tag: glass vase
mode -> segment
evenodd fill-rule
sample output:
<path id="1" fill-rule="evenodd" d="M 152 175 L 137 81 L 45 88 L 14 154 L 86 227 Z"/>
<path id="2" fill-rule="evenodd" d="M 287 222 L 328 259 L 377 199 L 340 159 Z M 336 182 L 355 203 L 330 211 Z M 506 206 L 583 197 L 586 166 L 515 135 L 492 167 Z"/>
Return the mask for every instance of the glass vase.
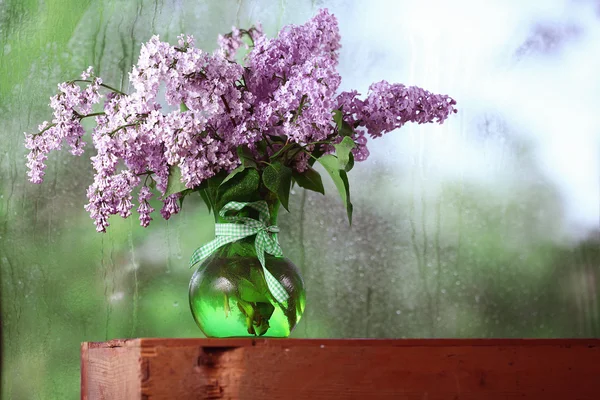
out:
<path id="1" fill-rule="evenodd" d="M 189 289 L 189 298 L 191 310 L 196 323 L 207 337 L 288 337 L 303 314 L 305 303 L 305 293 L 303 281 L 296 266 L 287 258 L 265 254 L 265 267 L 282 286 L 289 296 L 287 300 L 283 302 L 276 300 L 269 290 L 261 264 L 257 256 L 255 244 L 255 235 L 219 247 L 214 253 L 201 263 L 191 279 Z M 274 226 L 277 216 L 277 205 L 271 207 L 271 222 Z"/>

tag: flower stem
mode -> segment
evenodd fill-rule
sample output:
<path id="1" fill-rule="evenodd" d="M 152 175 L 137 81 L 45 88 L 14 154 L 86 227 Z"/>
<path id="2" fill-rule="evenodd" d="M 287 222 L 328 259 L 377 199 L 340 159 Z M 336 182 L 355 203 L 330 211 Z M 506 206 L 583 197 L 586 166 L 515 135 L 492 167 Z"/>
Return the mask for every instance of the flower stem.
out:
<path id="1" fill-rule="evenodd" d="M 85 115 L 81 115 L 77 113 L 73 110 L 76 114 L 78 119 L 80 119 L 80 120 L 84 118 L 102 115 L 106 115 L 105 114 L 104 112 L 99 112 L 87 114 Z M 33 136 L 37 136 L 43 134 L 44 132 L 57 125 L 58 124 L 54 123 L 49 125 L 45 128 L 39 132 L 32 135 Z"/>
<path id="2" fill-rule="evenodd" d="M 112 137 L 115 133 L 122 129 L 129 127 L 135 126 L 139 124 L 137 123 L 131 123 L 133 124 L 128 124 L 121 126 L 109 133 L 107 134 Z"/>
<path id="3" fill-rule="evenodd" d="M 231 110 L 227 101 L 224 95 L 221 95 L 221 98 L 223 102 L 227 112 L 229 114 L 231 114 Z M 230 115 L 230 119 L 234 127 L 237 127 L 237 125 L 233 117 Z"/>
<path id="4" fill-rule="evenodd" d="M 271 156 L 269 157 L 272 159 L 277 157 L 284 152 L 294 145 L 295 145 L 295 143 L 289 144 L 290 143 L 286 143 L 281 149 Z"/>
<path id="5" fill-rule="evenodd" d="M 271 141 L 268 139 L 267 134 L 266 134 L 263 132 L 261 132 L 262 135 L 265 140 L 265 141 L 267 145 L 271 151 L 275 151 L 273 147 L 272 146 Z"/>
<path id="6" fill-rule="evenodd" d="M 108 85 L 102 83 L 99 85 L 119 94 L 123 95 L 127 95 L 127 94 L 123 92 Z M 90 80 L 80 79 L 76 79 L 69 82 L 85 82 L 92 83 L 94 82 Z"/>
<path id="7" fill-rule="evenodd" d="M 36 136 L 40 135 L 51 128 L 57 125 L 58 124 L 54 123 L 49 125 L 48 126 L 39 132 L 32 135 L 32 136 Z"/>
<path id="8" fill-rule="evenodd" d="M 329 141 L 315 141 L 317 142 L 312 142 L 308 143 L 301 147 L 305 148 L 312 145 L 323 144 L 330 144 L 333 142 Z"/>
<path id="9" fill-rule="evenodd" d="M 306 98 L 307 100 L 307 96 L 305 93 L 301 98 L 298 108 L 296 111 L 296 112 L 291 121 L 293 124 L 302 113 L 303 108 L 305 104 Z"/>
<path id="10" fill-rule="evenodd" d="M 81 119 L 89 117 L 104 115 L 106 115 L 106 113 L 104 112 L 94 112 L 96 113 L 92 113 L 80 116 L 79 118 Z"/>
<path id="11" fill-rule="evenodd" d="M 312 153 L 303 148 L 300 149 L 307 154 L 316 161 L 318 161 L 318 158 L 317 158 L 311 154 Z"/>

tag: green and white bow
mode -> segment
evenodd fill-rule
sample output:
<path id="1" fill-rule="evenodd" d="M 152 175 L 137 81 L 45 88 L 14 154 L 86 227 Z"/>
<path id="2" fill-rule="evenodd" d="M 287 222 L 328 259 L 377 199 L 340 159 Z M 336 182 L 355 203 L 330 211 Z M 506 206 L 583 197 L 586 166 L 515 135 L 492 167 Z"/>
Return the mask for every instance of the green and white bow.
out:
<path id="1" fill-rule="evenodd" d="M 190 263 L 190 267 L 202 261 L 223 245 L 234 242 L 249 236 L 256 235 L 255 245 L 257 256 L 262 266 L 267 285 L 271 293 L 276 300 L 282 304 L 290 297 L 281 284 L 265 267 L 265 252 L 275 256 L 282 256 L 283 254 L 275 233 L 279 232 L 279 228 L 274 225 L 268 226 L 270 216 L 267 203 L 264 201 L 248 202 L 235 202 L 233 201 L 228 203 L 220 210 L 219 215 L 224 219 L 232 223 L 217 223 L 215 227 L 215 239 L 207 244 L 197 249 L 193 254 Z M 227 212 L 232 211 L 238 211 L 247 206 L 253 208 L 259 212 L 259 220 L 247 217 L 227 216 Z"/>

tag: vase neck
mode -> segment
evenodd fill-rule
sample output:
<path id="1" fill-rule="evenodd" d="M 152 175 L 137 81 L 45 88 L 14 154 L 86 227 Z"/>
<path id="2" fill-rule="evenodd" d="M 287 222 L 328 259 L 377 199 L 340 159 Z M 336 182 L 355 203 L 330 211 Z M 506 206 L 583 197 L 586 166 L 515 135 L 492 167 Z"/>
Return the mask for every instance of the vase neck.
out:
<path id="1" fill-rule="evenodd" d="M 280 204 L 280 203 L 274 195 L 273 197 L 269 196 L 269 197 L 263 199 L 267 203 L 269 212 L 269 216 L 268 225 L 276 225 Z M 259 220 L 259 212 L 251 207 L 244 207 L 242 210 L 238 211 L 236 215 L 242 217 L 246 217 L 254 219 Z M 231 222 L 226 220 L 217 213 L 216 212 L 215 219 L 215 223 L 229 223 Z"/>

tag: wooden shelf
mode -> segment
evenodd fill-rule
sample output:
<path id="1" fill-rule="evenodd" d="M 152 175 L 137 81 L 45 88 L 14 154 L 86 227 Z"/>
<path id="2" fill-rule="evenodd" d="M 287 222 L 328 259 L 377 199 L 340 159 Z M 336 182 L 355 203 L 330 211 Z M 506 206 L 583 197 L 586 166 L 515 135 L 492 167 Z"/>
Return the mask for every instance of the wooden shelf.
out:
<path id="1" fill-rule="evenodd" d="M 600 340 L 533 339 L 503 340 L 470 339 L 466 340 L 447 339 L 397 340 L 345 339 L 132 339 L 97 343 L 87 342 L 82 344 L 81 363 L 81 398 L 87 400 L 108 399 L 112 400 L 207 399 L 290 399 L 332 400 L 343 399 L 472 400 L 525 399 L 600 400 Z"/>

